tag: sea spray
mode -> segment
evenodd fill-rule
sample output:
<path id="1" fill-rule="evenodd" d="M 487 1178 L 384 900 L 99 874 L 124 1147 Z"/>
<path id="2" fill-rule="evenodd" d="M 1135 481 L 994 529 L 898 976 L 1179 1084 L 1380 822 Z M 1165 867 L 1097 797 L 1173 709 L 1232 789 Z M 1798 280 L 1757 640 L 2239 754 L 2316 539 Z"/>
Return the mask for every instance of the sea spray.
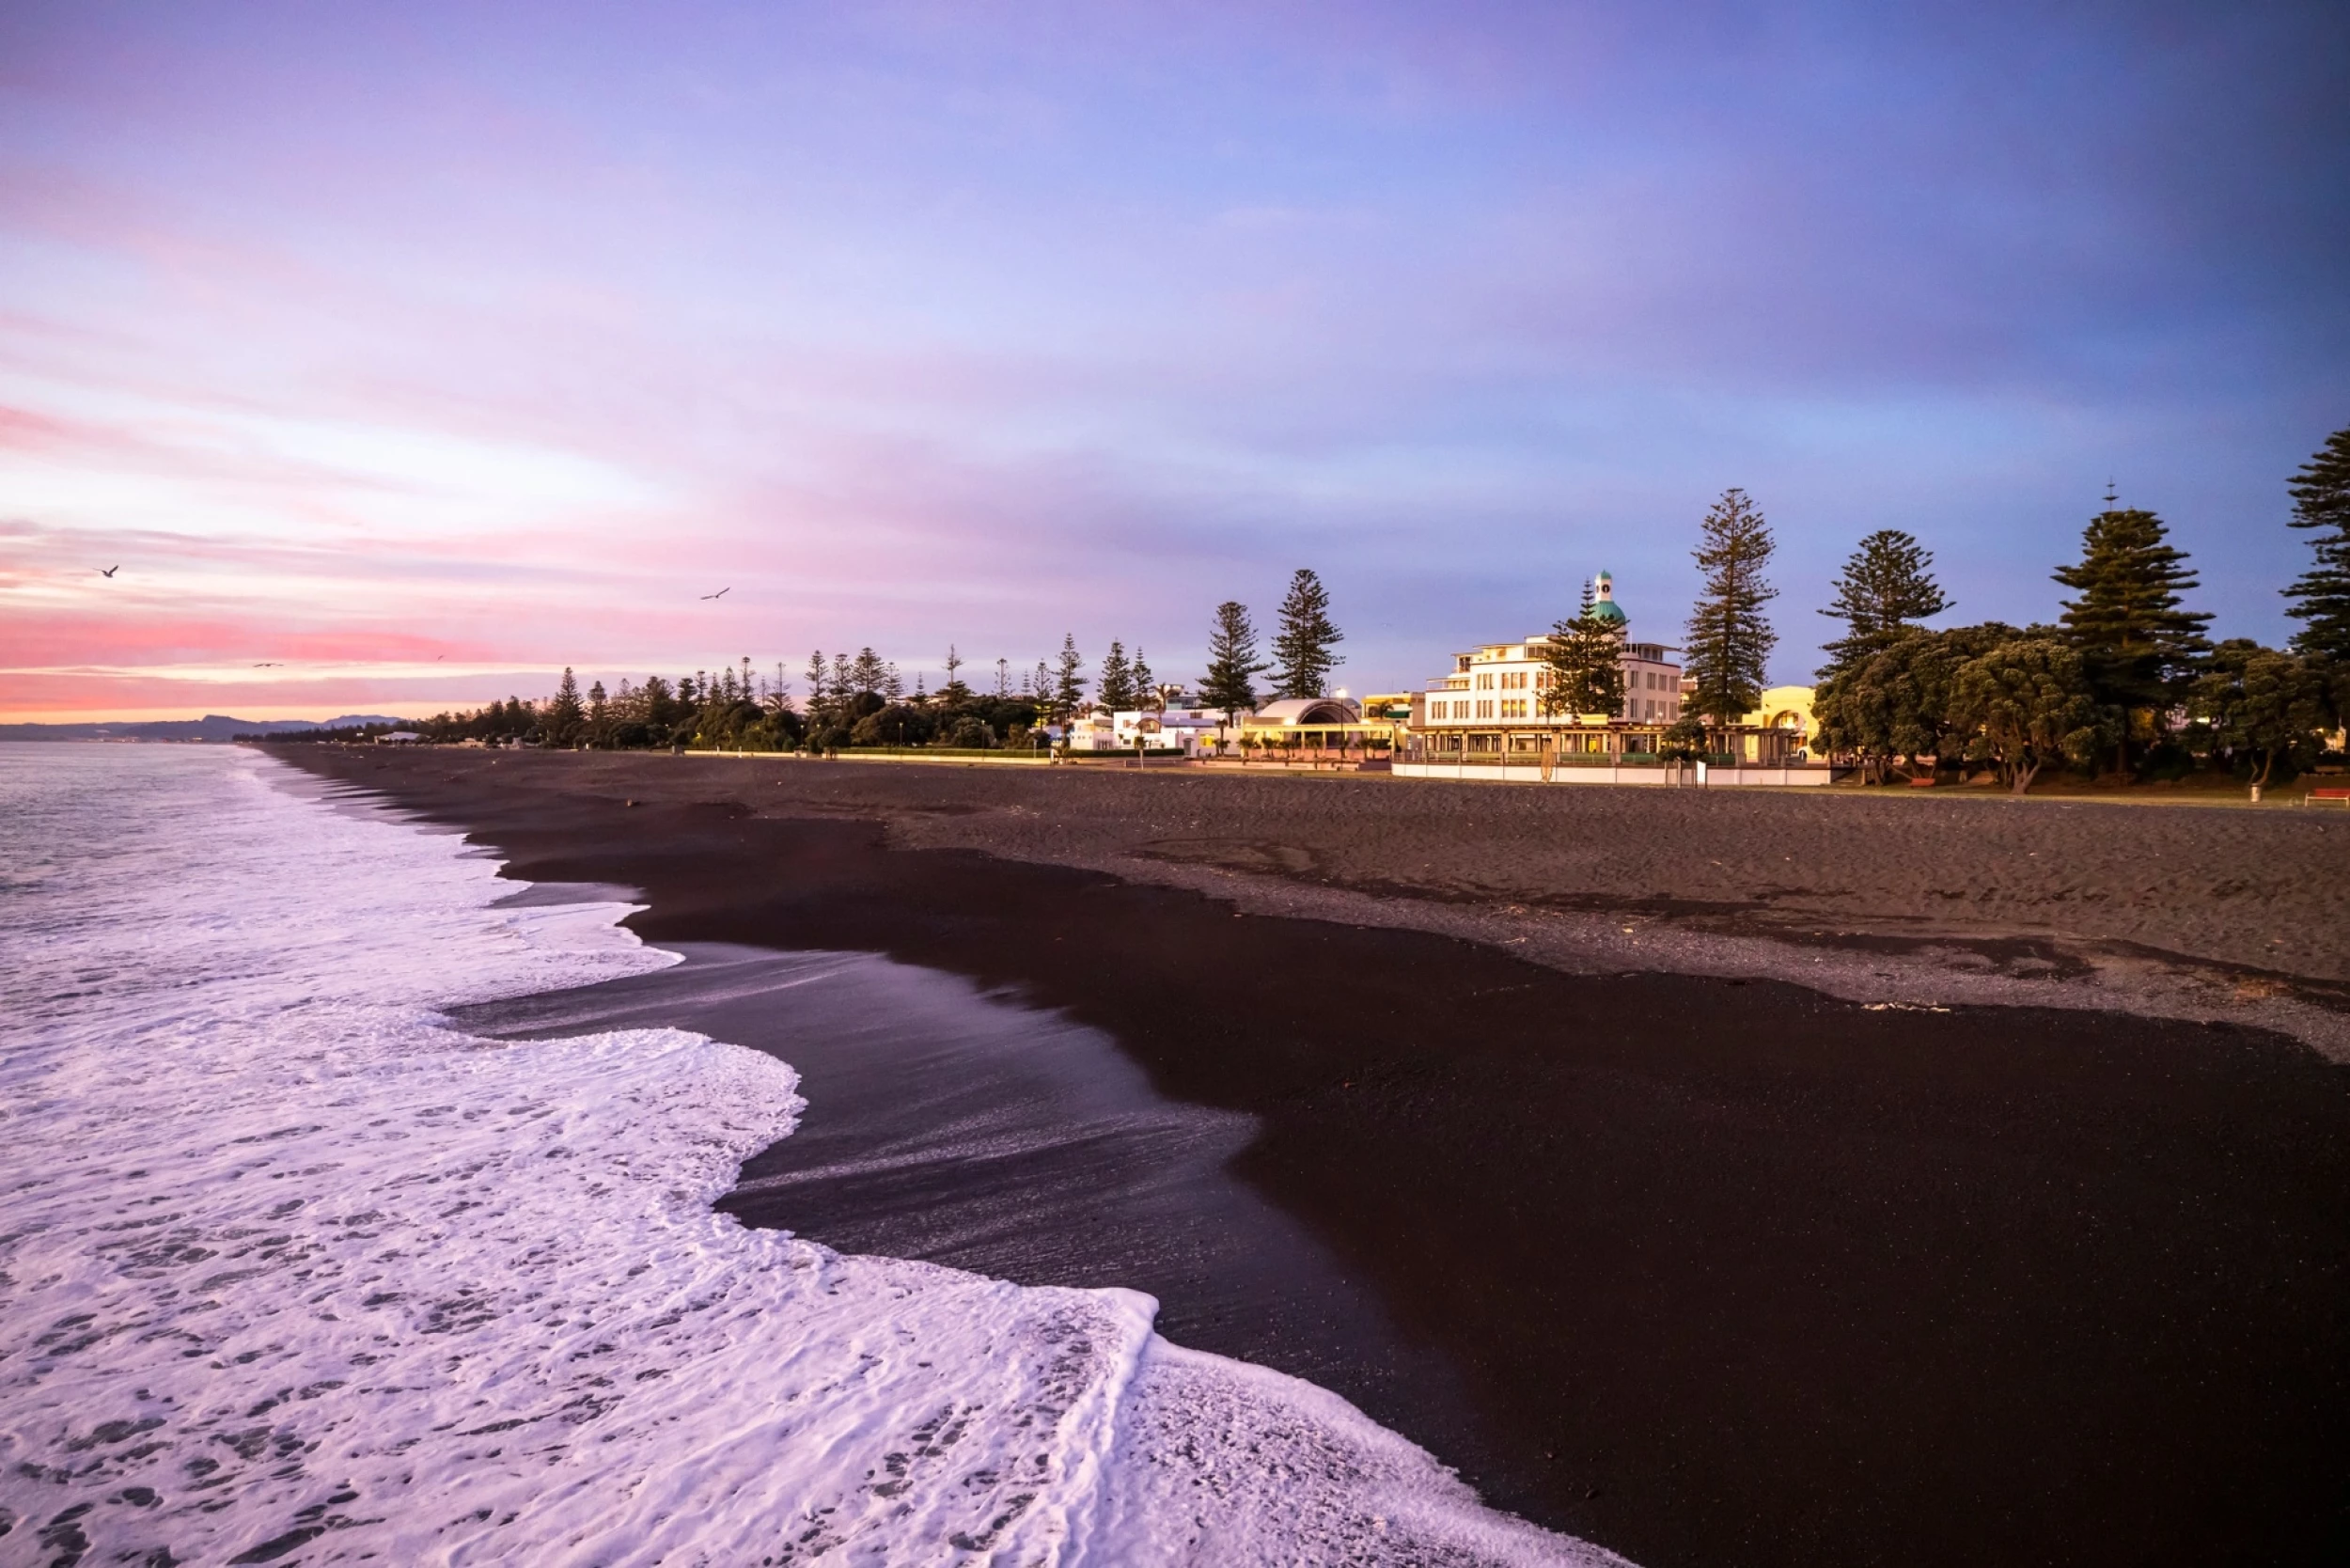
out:
<path id="1" fill-rule="evenodd" d="M 1126 1292 L 1026 1288 L 916 1262 L 851 1257 L 712 1213 L 744 1156 L 788 1132 L 802 1106 L 791 1069 L 759 1054 L 667 1028 L 497 1044 L 449 1028 L 444 1007 L 628 974 L 670 962 L 614 925 L 624 905 L 516 906 L 494 864 L 379 811 L 335 810 L 277 786 L 278 766 L 247 752 L 47 746 L 0 752 L 0 899 L 6 899 L 0 1034 L 0 1522 L 42 1560 L 461 1562 L 1598 1560 L 1600 1553 L 1487 1513 L 1425 1455 L 1317 1389 L 1155 1341 L 1149 1298 Z"/>

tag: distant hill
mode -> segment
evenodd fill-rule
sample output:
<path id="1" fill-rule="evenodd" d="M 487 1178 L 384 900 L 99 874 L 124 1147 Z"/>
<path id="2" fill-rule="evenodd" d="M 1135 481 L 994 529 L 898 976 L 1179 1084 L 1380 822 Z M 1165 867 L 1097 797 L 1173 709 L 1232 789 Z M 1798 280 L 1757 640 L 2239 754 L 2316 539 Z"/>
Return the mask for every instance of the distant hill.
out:
<path id="1" fill-rule="evenodd" d="M 133 723 L 0 724 L 0 741 L 131 741 L 227 742 L 238 734 L 281 733 L 371 724 L 405 724 L 413 721 L 384 715 L 347 714 L 322 721 L 292 720 L 255 721 L 210 713 L 198 720 L 136 722 Z"/>

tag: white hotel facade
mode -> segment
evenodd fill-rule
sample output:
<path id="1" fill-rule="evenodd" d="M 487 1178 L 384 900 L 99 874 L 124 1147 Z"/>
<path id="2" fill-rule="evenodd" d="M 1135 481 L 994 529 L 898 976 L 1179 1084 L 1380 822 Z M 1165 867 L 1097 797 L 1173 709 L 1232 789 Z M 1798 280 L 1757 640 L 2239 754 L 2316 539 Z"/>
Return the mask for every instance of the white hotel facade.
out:
<path id="1" fill-rule="evenodd" d="M 1627 615 L 1614 601 L 1612 576 L 1604 572 L 1595 577 L 1593 613 L 1620 629 L 1625 693 L 1622 709 L 1612 713 L 1544 714 L 1543 698 L 1551 673 L 1543 659 L 1550 633 L 1476 648 L 1455 656 L 1455 669 L 1413 695 L 1408 744 L 1397 758 L 1396 772 L 1405 776 L 1447 776 L 1498 768 L 1514 777 L 1522 769 L 1544 780 L 1598 781 L 1594 769 L 1615 782 L 1649 781 L 1642 776 L 1662 766 L 1663 733 L 1683 715 L 1683 671 L 1669 645 L 1631 640 Z M 1731 773 L 1759 769 L 1786 775 L 1800 737 L 1759 726 L 1737 726 L 1727 739 L 1736 758 Z M 1825 782 L 1825 769 L 1822 777 L 1721 778 L 1723 782 Z"/>

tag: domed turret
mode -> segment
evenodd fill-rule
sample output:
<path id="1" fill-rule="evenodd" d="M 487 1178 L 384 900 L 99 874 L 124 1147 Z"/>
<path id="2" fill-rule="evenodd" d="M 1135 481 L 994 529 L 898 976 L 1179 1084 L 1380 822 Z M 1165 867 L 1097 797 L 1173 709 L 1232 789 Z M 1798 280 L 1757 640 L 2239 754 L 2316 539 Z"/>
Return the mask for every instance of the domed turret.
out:
<path id="1" fill-rule="evenodd" d="M 1597 619 L 1618 628 L 1625 627 L 1628 623 L 1628 616 L 1612 599 L 1612 575 L 1603 569 L 1596 575 L 1593 583 L 1594 600 L 1590 613 Z"/>

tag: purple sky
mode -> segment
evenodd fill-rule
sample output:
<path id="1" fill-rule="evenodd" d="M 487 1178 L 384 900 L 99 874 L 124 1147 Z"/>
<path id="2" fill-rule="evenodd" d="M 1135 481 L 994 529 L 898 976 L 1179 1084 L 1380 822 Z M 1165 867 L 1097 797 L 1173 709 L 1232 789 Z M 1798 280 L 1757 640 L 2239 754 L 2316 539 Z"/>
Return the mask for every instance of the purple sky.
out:
<path id="1" fill-rule="evenodd" d="M 934 672 L 950 639 L 978 663 L 1141 642 L 1163 676 L 1197 677 L 1211 606 L 1236 596 L 1267 622 L 1292 568 L 1311 564 L 1332 588 L 1353 691 L 1417 686 L 1462 646 L 1544 627 L 1606 566 L 1640 635 L 1674 640 L 1692 593 L 1695 522 L 1725 485 L 1753 493 L 1780 537 L 1778 679 L 1810 679 L 1828 579 L 1860 533 L 1900 525 L 1929 543 L 1962 619 L 2042 618 L 2108 478 L 2195 555 L 2219 635 L 2286 635 L 2276 589 L 2302 567 L 2283 482 L 2350 409 L 2350 8 L 1144 5 L 1060 6 L 11 6 L 0 11 L 0 714 L 405 712 L 544 689 L 564 663 L 610 678 L 861 645 Z"/>

